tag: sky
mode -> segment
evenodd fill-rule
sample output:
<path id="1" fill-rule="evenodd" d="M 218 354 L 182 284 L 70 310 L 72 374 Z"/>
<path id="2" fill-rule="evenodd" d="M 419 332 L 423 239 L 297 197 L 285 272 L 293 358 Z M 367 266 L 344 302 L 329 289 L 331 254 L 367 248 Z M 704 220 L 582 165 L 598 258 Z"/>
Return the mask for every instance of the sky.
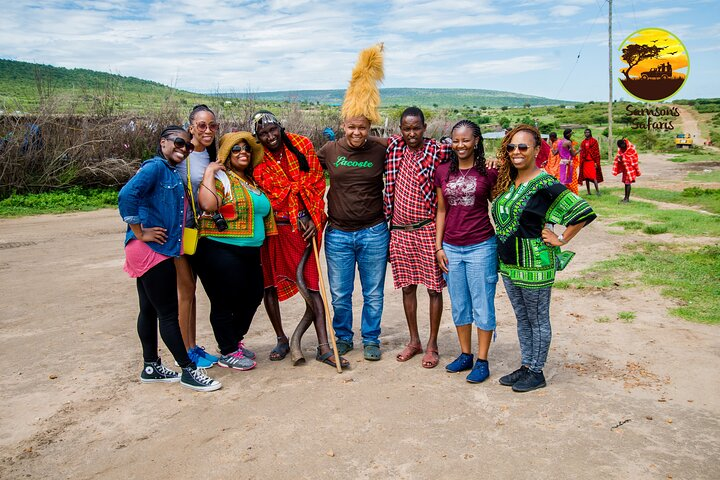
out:
<path id="1" fill-rule="evenodd" d="M 608 97 L 608 1 L 599 0 L 421 0 L 351 1 L 271 0 L 267 1 L 205 0 L 147 1 L 135 0 L 99 1 L 5 1 L 0 19 L 0 58 L 40 63 L 69 68 L 84 68 L 142 78 L 190 91 L 248 93 L 266 91 L 312 89 L 345 89 L 359 51 L 377 42 L 385 42 L 385 88 L 472 88 L 498 90 L 575 101 L 606 101 Z M 720 97 L 720 0 L 614 0 L 613 5 L 613 62 L 616 79 L 621 77 L 620 45 L 627 36 L 639 29 L 653 27 L 669 30 L 685 44 L 690 58 L 690 71 L 685 85 L 676 98 Z M 629 95 L 613 80 L 614 99 L 629 99 Z"/>

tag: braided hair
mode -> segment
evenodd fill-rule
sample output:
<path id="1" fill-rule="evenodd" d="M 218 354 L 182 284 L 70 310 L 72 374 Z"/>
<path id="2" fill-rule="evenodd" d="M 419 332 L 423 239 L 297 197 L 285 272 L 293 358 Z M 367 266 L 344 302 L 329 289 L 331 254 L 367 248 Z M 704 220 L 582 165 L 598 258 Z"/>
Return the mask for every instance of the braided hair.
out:
<path id="1" fill-rule="evenodd" d="M 497 152 L 497 157 L 500 161 L 500 166 L 498 172 L 498 178 L 492 193 L 493 199 L 506 191 L 517 177 L 518 173 L 510 158 L 510 154 L 507 150 L 507 146 L 511 141 L 514 135 L 521 131 L 529 132 L 533 137 L 535 144 L 530 148 L 535 148 L 541 146 L 541 136 L 539 130 L 533 126 L 525 124 L 520 124 L 508 132 L 503 139 L 501 144 Z"/>
<path id="2" fill-rule="evenodd" d="M 296 156 L 300 171 L 309 172 L 310 170 L 309 164 L 306 157 L 291 141 L 281 123 L 273 113 L 267 110 L 260 110 L 254 114 L 251 120 L 251 131 L 259 141 L 258 130 L 260 126 L 271 124 L 276 124 L 280 130 L 282 143 L 291 152 Z"/>
<path id="3" fill-rule="evenodd" d="M 165 139 L 169 138 L 171 134 L 176 133 L 189 133 L 181 126 L 175 125 L 171 125 L 164 128 L 160 135 L 160 139 L 166 138 Z M 159 141 L 156 150 L 156 155 L 163 158 L 167 160 L 164 155 L 161 147 Z"/>
<path id="4" fill-rule="evenodd" d="M 469 120 L 461 120 L 452 127 L 451 134 L 458 129 L 465 127 L 470 128 L 472 131 L 473 137 L 478 139 L 478 142 L 474 150 L 474 162 L 473 166 L 478 173 L 482 176 L 486 176 L 487 174 L 485 154 L 483 139 L 479 126 L 475 123 Z M 447 180 L 449 180 L 451 173 L 459 173 L 459 160 L 454 149 L 450 151 L 450 166 L 448 171 Z"/>
<path id="5" fill-rule="evenodd" d="M 207 112 L 211 114 L 215 119 L 216 115 L 206 104 L 198 104 L 193 107 L 189 115 L 188 119 L 190 124 L 192 124 L 194 120 L 196 115 L 200 112 Z M 207 148 L 208 153 L 210 161 L 216 161 L 217 153 L 216 139 L 213 139 L 213 142 Z"/>

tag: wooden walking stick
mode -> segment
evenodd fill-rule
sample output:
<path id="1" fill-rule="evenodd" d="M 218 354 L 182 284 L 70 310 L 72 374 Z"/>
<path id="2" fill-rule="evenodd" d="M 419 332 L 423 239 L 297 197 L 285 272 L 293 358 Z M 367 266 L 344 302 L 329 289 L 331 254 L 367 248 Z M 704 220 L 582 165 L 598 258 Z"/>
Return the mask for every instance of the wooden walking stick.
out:
<path id="1" fill-rule="evenodd" d="M 325 311 L 325 320 L 326 328 L 334 354 L 334 357 L 338 373 L 342 373 L 342 367 L 339 354 L 338 352 L 334 333 L 329 326 L 329 320 L 330 312 L 326 294 L 325 286 L 321 268 L 316 236 L 313 236 L 313 248 L 318 272 L 319 278 L 319 283 L 321 298 L 322 298 Z"/>

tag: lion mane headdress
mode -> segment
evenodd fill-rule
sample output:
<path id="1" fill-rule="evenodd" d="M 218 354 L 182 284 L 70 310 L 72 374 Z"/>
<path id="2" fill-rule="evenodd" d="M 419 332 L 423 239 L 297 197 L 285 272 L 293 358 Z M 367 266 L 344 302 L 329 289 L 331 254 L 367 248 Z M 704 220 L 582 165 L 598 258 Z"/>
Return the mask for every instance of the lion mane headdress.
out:
<path id="1" fill-rule="evenodd" d="M 384 44 L 380 43 L 362 51 L 352 72 L 352 76 L 344 99 L 341 112 L 344 119 L 360 116 L 364 116 L 373 124 L 380 123 L 381 119 L 379 111 L 380 97 L 378 85 L 384 78 L 383 59 Z"/>

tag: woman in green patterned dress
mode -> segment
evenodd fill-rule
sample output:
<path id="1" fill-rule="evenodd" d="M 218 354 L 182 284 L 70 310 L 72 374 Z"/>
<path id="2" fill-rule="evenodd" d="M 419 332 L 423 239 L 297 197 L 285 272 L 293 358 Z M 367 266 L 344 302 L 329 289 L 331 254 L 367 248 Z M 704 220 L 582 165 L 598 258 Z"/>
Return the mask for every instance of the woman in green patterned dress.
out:
<path id="1" fill-rule="evenodd" d="M 528 125 L 519 125 L 506 134 L 498 153 L 501 164 L 493 195 L 492 215 L 495 223 L 498 243 L 499 270 L 516 316 L 522 363 L 520 368 L 500 378 L 499 382 L 518 392 L 525 392 L 546 386 L 543 370 L 551 339 L 551 330 L 549 314 L 551 290 L 556 270 L 562 270 L 574 253 L 560 251 L 560 247 L 566 244 L 586 225 L 596 218 L 589 204 L 569 190 L 556 179 L 536 166 L 535 159 L 540 150 L 541 138 L 538 129 Z M 567 226 L 559 236 L 551 227 L 556 224 Z"/>

